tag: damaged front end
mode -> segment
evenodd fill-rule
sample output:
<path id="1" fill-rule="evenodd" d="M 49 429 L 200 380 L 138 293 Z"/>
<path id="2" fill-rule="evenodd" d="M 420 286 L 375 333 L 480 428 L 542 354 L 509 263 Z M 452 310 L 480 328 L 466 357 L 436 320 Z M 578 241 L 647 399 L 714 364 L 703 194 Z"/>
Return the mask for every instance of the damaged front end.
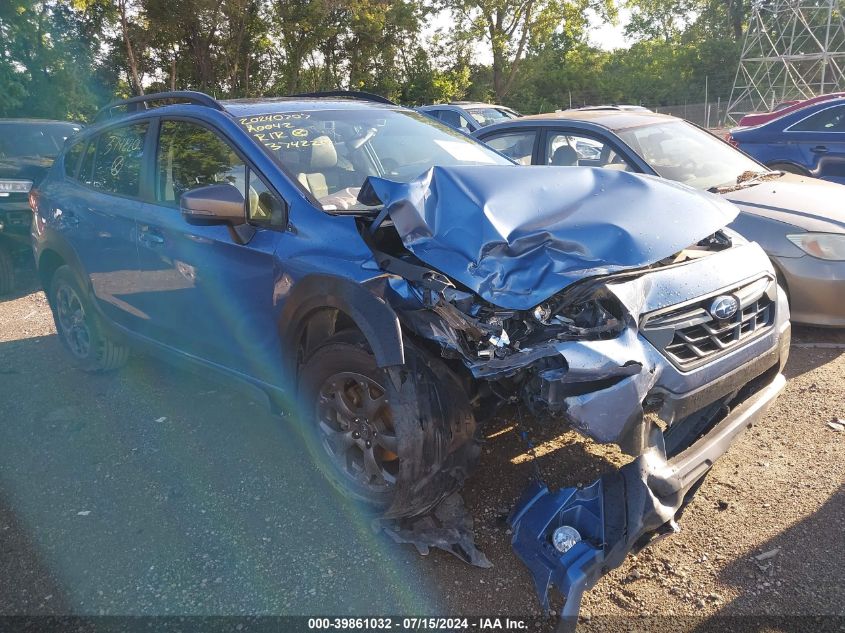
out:
<path id="1" fill-rule="evenodd" d="M 679 531 L 677 521 L 713 464 L 728 448 L 736 436 L 760 418 L 785 385 L 785 377 L 777 372 L 772 379 L 767 376 L 757 391 L 732 401 L 733 408 L 699 440 L 675 457 L 669 458 L 659 446 L 652 446 L 618 471 L 603 476 L 589 486 L 567 488 L 553 492 L 540 482 L 533 482 L 524 492 L 508 519 L 513 531 L 512 548 L 532 574 L 538 596 L 544 609 L 549 610 L 551 589 L 557 589 L 564 599 L 561 615 L 566 626 L 574 627 L 583 593 L 609 571 L 621 565 L 629 553 L 635 553 L 664 535 Z M 559 537 L 560 533 L 569 536 L 565 541 Z"/>
<path id="2" fill-rule="evenodd" d="M 510 515 L 514 550 L 532 572 L 540 600 L 547 609 L 553 586 L 564 595 L 563 616 L 576 616 L 582 593 L 627 556 L 659 535 L 674 531 L 681 512 L 715 461 L 741 431 L 759 418 L 784 386 L 781 371 L 789 345 L 788 309 L 763 250 L 722 229 L 737 212 L 724 202 L 669 183 L 606 170 L 519 169 L 519 188 L 511 184 L 512 168 L 436 168 L 409 184 L 371 178 L 360 196 L 371 204 L 384 204 L 378 215 L 361 221 L 361 230 L 381 269 L 394 276 L 395 309 L 404 331 L 422 346 L 438 354 L 467 391 L 479 415 L 505 403 L 518 403 L 552 424 L 566 424 L 601 443 L 615 443 L 635 459 L 588 486 L 551 492 L 541 482 L 532 482 Z M 394 529 L 397 540 L 413 538 Z"/>

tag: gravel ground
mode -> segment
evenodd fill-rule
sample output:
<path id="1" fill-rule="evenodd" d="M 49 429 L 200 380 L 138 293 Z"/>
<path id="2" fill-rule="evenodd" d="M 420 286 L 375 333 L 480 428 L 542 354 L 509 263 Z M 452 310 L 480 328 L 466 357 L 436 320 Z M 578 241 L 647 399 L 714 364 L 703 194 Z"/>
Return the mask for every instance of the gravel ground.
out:
<path id="1" fill-rule="evenodd" d="M 539 455 L 532 461 L 506 417 L 489 426 L 481 464 L 463 494 L 475 521 L 477 542 L 495 566 L 491 569 L 470 568 L 442 551 L 423 557 L 372 532 L 368 520 L 319 481 L 297 435 L 242 395 L 204 377 L 173 368 L 152 358 L 134 357 L 127 368 L 112 375 L 88 375 L 74 369 L 56 337 L 46 300 L 29 276 L 22 291 L 0 302 L 0 581 L 0 614 L 335 614 L 418 613 L 541 616 L 528 574 L 511 552 L 503 516 L 536 469 L 554 487 L 589 482 L 624 459 L 617 451 L 592 444 L 573 433 L 534 428 Z M 796 327 L 786 389 L 763 423 L 747 432 L 717 464 L 681 521 L 682 532 L 647 549 L 604 578 L 584 599 L 580 630 L 616 629 L 695 631 L 714 616 L 845 615 L 845 433 L 826 424 L 845 415 L 845 332 Z"/>

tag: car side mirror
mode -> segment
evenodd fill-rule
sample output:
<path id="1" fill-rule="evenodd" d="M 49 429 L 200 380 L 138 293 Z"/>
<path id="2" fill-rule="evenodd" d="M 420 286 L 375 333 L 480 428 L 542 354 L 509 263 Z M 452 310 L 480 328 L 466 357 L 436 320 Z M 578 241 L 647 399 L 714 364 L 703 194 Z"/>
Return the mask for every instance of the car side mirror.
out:
<path id="1" fill-rule="evenodd" d="M 234 186 L 227 184 L 214 184 L 190 190 L 182 194 L 180 198 L 180 204 L 182 215 L 188 222 L 204 224 L 219 223 L 237 226 L 245 223 L 245 200 L 243 194 Z"/>

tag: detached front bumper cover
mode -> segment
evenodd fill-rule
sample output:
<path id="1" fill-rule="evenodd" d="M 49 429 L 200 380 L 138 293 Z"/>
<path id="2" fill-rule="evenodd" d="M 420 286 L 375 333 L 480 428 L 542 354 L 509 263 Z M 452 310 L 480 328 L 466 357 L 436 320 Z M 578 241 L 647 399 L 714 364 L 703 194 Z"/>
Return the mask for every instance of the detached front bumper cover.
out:
<path id="1" fill-rule="evenodd" d="M 751 426 L 762 416 L 787 383 L 779 372 L 772 381 L 736 406 L 707 434 L 678 455 L 667 460 L 660 448 L 651 448 L 618 471 L 604 476 L 589 486 L 582 488 L 568 488 L 553 492 L 540 482 L 530 484 L 508 518 L 513 531 L 512 547 L 532 574 L 539 599 L 544 609 L 549 610 L 549 592 L 554 586 L 566 600 L 561 613 L 563 626 L 574 629 L 583 593 L 609 571 L 621 565 L 628 554 L 639 550 L 659 535 L 678 531 L 675 522 L 711 467 L 742 431 Z M 567 525 L 576 528 L 582 540 L 562 554 L 553 546 L 551 537 L 556 528 Z"/>

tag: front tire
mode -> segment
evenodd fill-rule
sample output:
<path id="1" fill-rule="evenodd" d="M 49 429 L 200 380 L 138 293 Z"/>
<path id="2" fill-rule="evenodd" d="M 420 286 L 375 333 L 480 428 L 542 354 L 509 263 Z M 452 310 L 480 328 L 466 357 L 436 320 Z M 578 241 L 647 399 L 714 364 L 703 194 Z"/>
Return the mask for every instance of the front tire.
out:
<path id="1" fill-rule="evenodd" d="M 130 349 L 109 335 L 95 311 L 87 295 L 71 269 L 67 266 L 62 266 L 55 272 L 50 285 L 50 301 L 58 336 L 75 361 L 82 369 L 92 372 L 103 372 L 115 370 L 126 364 Z"/>
<path id="2" fill-rule="evenodd" d="M 399 468 L 398 443 L 387 399 L 386 376 L 376 365 L 374 357 L 364 346 L 341 342 L 330 342 L 317 349 L 305 363 L 300 378 L 300 399 L 307 422 L 306 437 L 317 456 L 318 466 L 335 487 L 355 499 L 379 509 L 386 508 L 392 500 Z"/>
<path id="3" fill-rule="evenodd" d="M 408 393 L 400 397 L 391 386 L 391 375 L 379 366 L 362 336 L 345 331 L 333 337 L 305 360 L 299 375 L 299 402 L 307 440 L 321 472 L 341 493 L 391 517 L 412 516 L 424 513 L 460 487 L 477 460 L 479 451 L 475 436 L 475 422 L 464 389 L 441 362 L 409 344 L 405 348 L 406 363 L 401 370 L 409 382 L 404 384 L 413 390 L 415 406 L 396 406 Z"/>

